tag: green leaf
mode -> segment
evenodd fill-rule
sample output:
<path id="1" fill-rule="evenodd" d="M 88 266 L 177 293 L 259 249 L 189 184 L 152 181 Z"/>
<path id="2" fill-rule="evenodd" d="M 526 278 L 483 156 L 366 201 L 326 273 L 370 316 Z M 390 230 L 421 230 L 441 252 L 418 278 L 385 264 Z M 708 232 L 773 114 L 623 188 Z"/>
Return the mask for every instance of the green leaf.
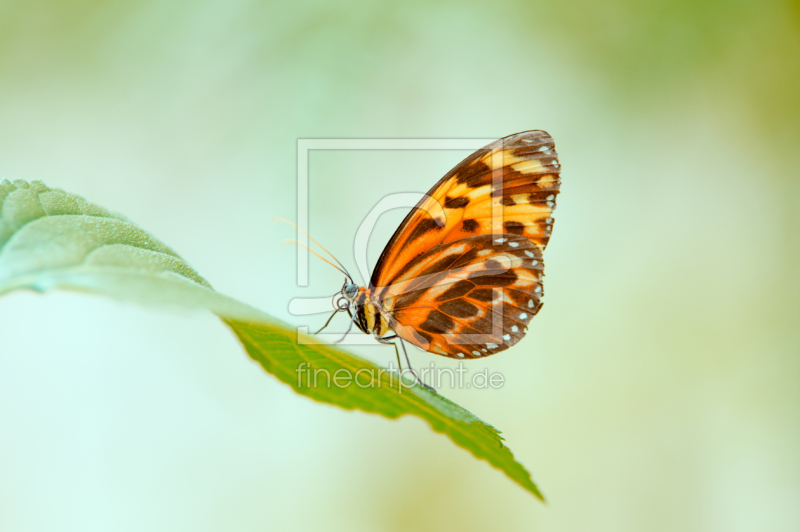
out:
<path id="1" fill-rule="evenodd" d="M 426 420 L 434 430 L 447 435 L 458 445 L 503 471 L 513 480 L 542 500 L 542 496 L 523 466 L 515 461 L 496 429 L 442 396 L 417 387 L 382 368 L 333 346 L 314 342 L 313 338 L 299 334 L 289 326 L 252 307 L 214 291 L 209 283 L 168 247 L 120 215 L 112 213 L 77 196 L 45 186 L 42 182 L 4 181 L 0 184 L 0 295 L 16 289 L 28 288 L 40 291 L 55 288 L 95 293 L 150 305 L 208 309 L 219 316 L 235 333 L 249 355 L 267 371 L 299 393 L 315 400 L 344 408 L 379 414 L 392 419 L 405 415 L 414 415 Z M 345 386 L 348 374 L 358 380 Z M 315 374 L 317 386 L 311 386 Z"/>

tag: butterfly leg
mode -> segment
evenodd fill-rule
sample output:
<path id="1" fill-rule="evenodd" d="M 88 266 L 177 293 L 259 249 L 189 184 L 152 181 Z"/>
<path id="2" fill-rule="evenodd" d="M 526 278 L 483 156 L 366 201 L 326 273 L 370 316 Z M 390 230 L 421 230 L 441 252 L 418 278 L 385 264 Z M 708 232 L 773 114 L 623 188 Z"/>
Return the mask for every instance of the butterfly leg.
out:
<path id="1" fill-rule="evenodd" d="M 395 349 L 398 365 L 398 371 L 402 372 L 402 365 L 397 344 L 397 342 L 391 342 L 388 340 L 397 339 L 403 348 L 408 367 L 418 384 L 434 393 L 437 393 L 434 388 L 424 383 L 417 375 L 412 368 L 404 345 L 401 339 L 396 334 L 394 335 L 381 338 L 376 338 L 377 341 L 382 344 L 393 345 Z"/>
<path id="2" fill-rule="evenodd" d="M 402 365 L 400 360 L 399 353 L 396 342 L 389 342 L 388 340 L 394 339 L 399 337 L 396 335 L 386 337 L 377 339 L 379 343 L 390 345 L 393 345 L 395 349 L 398 365 L 398 371 L 402 371 Z"/>
<path id="3" fill-rule="evenodd" d="M 420 385 L 435 394 L 437 393 L 434 388 L 424 383 L 419 377 L 413 369 L 410 362 L 403 340 L 401 338 L 397 338 L 404 352 L 405 358 L 407 362 L 408 369 L 409 369 L 416 380 Z M 395 346 L 396 349 L 396 343 Z M 398 356 L 399 359 L 399 353 Z"/>
<path id="4" fill-rule="evenodd" d="M 326 322 L 319 330 L 314 333 L 315 335 L 318 334 L 327 327 L 333 318 L 339 311 L 335 310 L 331 316 L 330 316 Z M 348 308 L 348 312 L 349 314 L 349 310 Z"/>

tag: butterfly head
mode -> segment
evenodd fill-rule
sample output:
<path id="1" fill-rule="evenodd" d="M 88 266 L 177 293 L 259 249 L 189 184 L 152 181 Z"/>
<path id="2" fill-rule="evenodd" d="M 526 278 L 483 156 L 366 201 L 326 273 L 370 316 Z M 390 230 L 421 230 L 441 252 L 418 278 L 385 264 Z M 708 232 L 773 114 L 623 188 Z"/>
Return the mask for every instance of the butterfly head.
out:
<path id="1" fill-rule="evenodd" d="M 359 289 L 357 285 L 350 280 L 347 280 L 344 285 L 341 292 L 343 296 L 347 299 L 348 302 L 353 302 L 358 295 Z"/>
<path id="2" fill-rule="evenodd" d="M 334 295 L 333 305 L 336 310 L 340 312 L 346 311 L 354 304 L 358 304 L 360 294 L 362 290 L 358 285 L 354 283 L 350 276 L 346 277 L 342 286 L 341 290 Z"/>

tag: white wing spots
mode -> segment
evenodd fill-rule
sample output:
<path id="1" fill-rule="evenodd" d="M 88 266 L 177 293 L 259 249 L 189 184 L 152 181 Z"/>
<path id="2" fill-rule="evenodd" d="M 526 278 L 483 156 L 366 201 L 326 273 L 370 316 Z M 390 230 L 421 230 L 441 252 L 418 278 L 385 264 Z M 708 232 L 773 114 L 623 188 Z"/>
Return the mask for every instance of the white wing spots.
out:
<path id="1" fill-rule="evenodd" d="M 537 265 L 539 261 L 538 260 L 534 260 L 532 263 L 532 266 L 536 266 Z"/>
<path id="2" fill-rule="evenodd" d="M 554 220 L 553 219 L 552 217 L 548 217 L 547 219 L 546 217 L 546 223 L 551 224 L 552 224 Z"/>
<path id="3" fill-rule="evenodd" d="M 489 349 L 497 349 L 499 346 L 497 344 L 489 343 L 485 346 Z"/>
<path id="4" fill-rule="evenodd" d="M 472 354 L 478 357 L 482 355 L 481 354 L 479 351 L 472 351 Z M 463 356 L 463 355 L 464 354 L 460 355 Z"/>
<path id="5" fill-rule="evenodd" d="M 529 308 L 533 308 L 534 306 L 534 302 L 531 298 L 528 302 L 528 306 Z"/>
<path id="6" fill-rule="evenodd" d="M 514 327 L 513 325 L 511 329 L 512 331 L 513 332 L 518 332 L 519 330 L 518 326 L 514 325 Z"/>
<path id="7" fill-rule="evenodd" d="M 557 160 L 553 160 L 552 163 L 553 166 L 557 168 L 561 166 L 560 165 Z"/>
<path id="8" fill-rule="evenodd" d="M 523 138 L 521 139 L 523 142 L 530 143 L 534 142 L 534 139 L 528 138 Z"/>
<path id="9" fill-rule="evenodd" d="M 532 252 L 528 250 L 525 250 L 525 253 L 527 256 L 532 258 L 535 257 L 535 254 Z"/>
<path id="10" fill-rule="evenodd" d="M 552 194 L 550 195 L 546 198 L 546 199 L 550 201 L 554 200 L 555 198 L 556 197 Z"/>
<path id="11" fill-rule="evenodd" d="M 546 203 L 548 207 L 554 207 L 555 203 L 552 201 L 547 201 Z"/>
<path id="12" fill-rule="evenodd" d="M 485 249 L 478 252 L 479 257 L 480 256 L 484 256 L 491 253 L 493 251 L 489 249 Z"/>
<path id="13" fill-rule="evenodd" d="M 506 334 L 507 335 L 503 335 L 503 339 L 506 341 L 510 341 L 511 337 L 510 335 Z"/>
<path id="14" fill-rule="evenodd" d="M 541 286 L 537 286 L 535 290 L 535 292 L 540 293 L 542 290 Z"/>
<path id="15" fill-rule="evenodd" d="M 494 241 L 501 244 L 506 242 L 508 240 L 505 238 L 499 238 Z"/>
<path id="16" fill-rule="evenodd" d="M 543 146 L 538 150 L 545 153 L 550 151 L 552 149 L 548 146 Z"/>
<path id="17" fill-rule="evenodd" d="M 457 356 L 460 358 L 464 358 L 464 354 L 462 353 L 457 353 Z"/>
<path id="18" fill-rule="evenodd" d="M 512 247 L 518 247 L 519 245 L 519 243 L 517 242 L 511 242 L 508 244 Z"/>
<path id="19" fill-rule="evenodd" d="M 519 319 L 521 320 L 523 320 L 527 319 L 527 313 L 522 313 L 519 315 Z"/>

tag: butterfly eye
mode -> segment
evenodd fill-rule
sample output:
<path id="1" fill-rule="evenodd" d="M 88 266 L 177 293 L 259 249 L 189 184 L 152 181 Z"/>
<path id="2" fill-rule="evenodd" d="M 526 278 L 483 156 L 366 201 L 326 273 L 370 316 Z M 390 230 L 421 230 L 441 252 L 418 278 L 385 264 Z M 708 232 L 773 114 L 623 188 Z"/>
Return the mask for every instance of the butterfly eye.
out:
<path id="1" fill-rule="evenodd" d="M 343 295 L 350 301 L 354 300 L 358 292 L 358 288 L 356 284 L 352 283 L 346 283 L 342 290 Z"/>

